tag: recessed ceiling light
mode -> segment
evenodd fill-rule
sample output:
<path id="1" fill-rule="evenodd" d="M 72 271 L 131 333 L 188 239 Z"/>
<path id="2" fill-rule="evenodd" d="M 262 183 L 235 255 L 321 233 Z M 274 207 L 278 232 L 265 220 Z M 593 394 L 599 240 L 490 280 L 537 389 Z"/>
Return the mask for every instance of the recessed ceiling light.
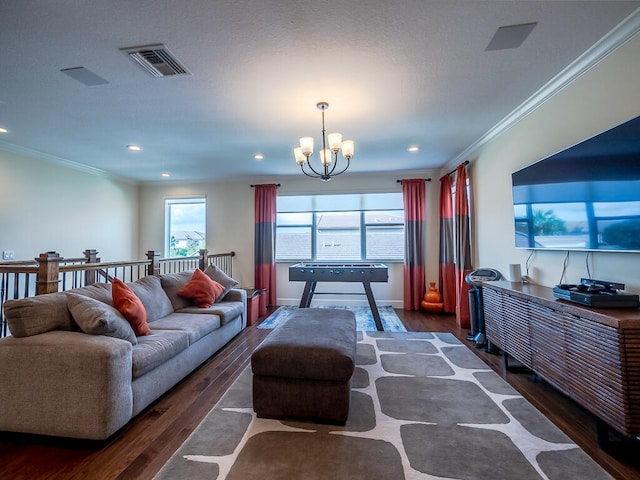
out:
<path id="1" fill-rule="evenodd" d="M 261 154 L 259 153 L 254 155 L 254 159 L 259 161 L 264 159 L 264 156 Z"/>
<path id="2" fill-rule="evenodd" d="M 162 173 L 161 176 L 164 177 L 170 177 L 170 174 L 165 172 L 166 173 Z"/>
<path id="3" fill-rule="evenodd" d="M 128 144 L 126 148 L 132 151 L 140 151 L 143 149 L 139 146 L 134 144 Z"/>
<path id="4" fill-rule="evenodd" d="M 0 127 L 0 133 L 8 133 L 8 130 L 4 128 Z"/>
<path id="5" fill-rule="evenodd" d="M 420 148 L 416 145 L 412 146 L 410 146 L 407 150 L 410 152 L 418 152 Z"/>

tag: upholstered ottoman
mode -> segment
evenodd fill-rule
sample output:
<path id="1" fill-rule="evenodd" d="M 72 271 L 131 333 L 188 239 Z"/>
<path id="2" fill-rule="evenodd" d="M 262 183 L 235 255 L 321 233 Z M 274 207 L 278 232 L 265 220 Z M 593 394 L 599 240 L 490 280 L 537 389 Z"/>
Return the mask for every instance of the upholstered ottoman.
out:
<path id="1" fill-rule="evenodd" d="M 254 352 L 251 358 L 253 374 L 253 407 L 258 417 L 267 418 L 305 418 L 324 423 L 344 424 L 348 418 L 351 389 L 351 379 L 355 366 L 356 336 L 356 325 L 354 313 L 347 310 L 319 308 L 304 308 L 296 311 L 274 330 Z"/>

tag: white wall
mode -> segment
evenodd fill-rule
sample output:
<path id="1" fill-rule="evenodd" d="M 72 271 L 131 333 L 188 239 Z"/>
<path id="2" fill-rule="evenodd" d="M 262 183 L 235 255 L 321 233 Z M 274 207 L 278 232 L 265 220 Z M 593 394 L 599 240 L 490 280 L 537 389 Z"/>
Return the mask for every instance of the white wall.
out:
<path id="1" fill-rule="evenodd" d="M 68 168 L 49 161 L 30 158 L 21 154 L 0 150 L 0 250 L 14 250 L 16 260 L 32 259 L 45 251 L 56 251 L 64 257 L 82 257 L 85 249 L 96 248 L 102 261 L 133 260 L 145 258 L 138 248 L 138 195 L 136 186 Z"/>
<path id="2" fill-rule="evenodd" d="M 485 146 L 476 159 L 472 159 L 472 169 L 475 180 L 476 236 L 477 247 L 475 264 L 479 267 L 494 267 L 507 276 L 510 263 L 520 263 L 525 274 L 525 263 L 531 251 L 514 249 L 514 224 L 512 208 L 511 173 L 531 163 L 564 149 L 640 114 L 640 90 L 638 86 L 640 75 L 640 34 L 632 39 L 508 130 Z M 591 277 L 624 283 L 629 291 L 640 293 L 640 253 L 594 252 L 590 261 Z M 560 282 L 565 252 L 547 252 L 535 251 L 529 272 L 535 283 L 552 286 Z M 585 261 L 586 253 L 571 252 L 564 282 L 577 283 L 581 277 L 588 277 Z"/>
<path id="3" fill-rule="evenodd" d="M 387 192 L 401 191 L 401 186 L 395 179 L 410 178 L 429 178 L 432 172 L 397 172 L 393 174 L 371 174 L 363 175 L 347 173 L 326 183 L 295 173 L 297 166 L 291 161 L 294 175 L 276 178 L 264 177 L 248 178 L 236 181 L 178 185 L 167 184 L 142 186 L 140 196 L 140 244 L 146 249 L 157 249 L 163 252 L 164 224 L 164 199 L 172 196 L 203 195 L 207 196 L 207 247 L 210 252 L 236 251 L 232 273 L 242 286 L 254 287 L 254 192 L 250 184 L 279 183 L 278 195 Z M 428 206 L 431 210 L 427 227 L 427 279 L 437 281 L 438 263 L 438 193 L 439 183 L 435 177 L 427 186 Z M 377 303 L 402 307 L 403 301 L 402 264 L 390 264 L 388 283 L 376 283 L 371 286 Z M 277 290 L 278 304 L 298 304 L 305 283 L 288 281 L 288 263 L 277 264 Z M 333 291 L 337 288 L 347 291 L 363 292 L 361 284 L 319 284 L 317 291 Z M 366 296 L 338 296 L 340 303 L 366 304 Z M 321 303 L 335 303 L 337 299 L 327 295 L 314 298 L 314 305 Z"/>
<path id="4" fill-rule="evenodd" d="M 146 250 L 154 249 L 161 252 L 161 256 L 167 256 L 164 251 L 165 221 L 165 198 L 197 195 L 206 197 L 207 205 L 207 221 L 206 246 L 210 253 L 237 252 L 233 262 L 233 276 L 243 286 L 253 286 L 253 245 L 254 239 L 253 210 L 253 191 L 250 187 L 250 181 L 237 182 L 182 184 L 178 185 L 168 184 L 145 186 L 140 187 L 140 246 Z"/>

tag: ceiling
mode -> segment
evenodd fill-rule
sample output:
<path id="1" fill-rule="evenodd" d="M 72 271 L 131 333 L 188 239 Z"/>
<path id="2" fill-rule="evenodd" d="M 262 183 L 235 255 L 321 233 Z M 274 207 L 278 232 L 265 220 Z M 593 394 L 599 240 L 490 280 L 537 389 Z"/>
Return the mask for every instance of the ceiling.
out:
<path id="1" fill-rule="evenodd" d="M 371 172 L 436 169 L 453 163 L 523 105 L 592 47 L 600 48 L 616 36 L 607 34 L 621 23 L 637 31 L 640 1 L 402 0 L 300 0 L 296 1 L 260 0 L 3 0 L 0 4 L 0 125 L 9 131 L 0 135 L 0 149 L 23 153 L 134 182 L 181 181 L 223 181 L 244 176 L 301 175 L 291 152 L 301 136 L 309 135 L 320 141 L 321 115 L 315 103 L 327 100 L 326 122 L 328 133 L 335 130 L 356 141 L 350 172 Z M 121 49 L 162 43 L 187 69 L 190 75 L 153 78 Z M 519 47 L 486 50 L 499 27 L 537 23 Z M 89 86 L 60 71 L 80 67 L 88 70 L 74 70 L 96 75 L 103 83 Z M 131 143 L 143 147 L 136 153 L 124 148 Z M 412 144 L 421 147 L 417 154 L 406 151 Z M 260 161 L 253 159 L 258 152 L 265 157 Z"/>

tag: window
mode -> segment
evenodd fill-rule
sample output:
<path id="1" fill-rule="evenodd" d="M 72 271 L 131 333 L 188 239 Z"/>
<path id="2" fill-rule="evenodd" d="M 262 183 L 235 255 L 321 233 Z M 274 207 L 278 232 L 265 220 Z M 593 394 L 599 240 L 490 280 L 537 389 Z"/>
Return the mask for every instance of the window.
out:
<path id="1" fill-rule="evenodd" d="M 352 212 L 320 212 L 315 214 L 316 220 L 315 226 L 316 236 L 316 254 L 314 259 L 321 261 L 338 261 L 342 260 L 359 261 L 363 256 L 361 253 L 361 243 L 360 212 Z"/>
<path id="2" fill-rule="evenodd" d="M 341 261 L 402 261 L 404 257 L 404 213 L 401 193 L 385 194 L 342 195 L 278 197 L 278 211 L 276 221 L 276 261 L 320 261 L 324 262 Z"/>
<path id="3" fill-rule="evenodd" d="M 365 239 L 366 253 L 365 258 L 372 260 L 380 260 L 393 259 L 404 260 L 404 254 L 405 239 L 404 234 L 404 210 L 399 211 L 382 211 L 364 212 L 365 222 Z"/>
<path id="4" fill-rule="evenodd" d="M 276 220 L 277 227 L 276 234 L 276 259 L 294 259 L 307 260 L 313 258 L 313 214 L 309 212 L 301 213 L 277 213 Z"/>
<path id="5" fill-rule="evenodd" d="M 199 250 L 205 248 L 206 242 L 206 199 L 202 197 L 196 197 L 194 198 L 182 198 L 166 199 L 165 206 L 166 225 L 165 246 L 165 252 L 168 252 L 168 257 L 179 257 L 194 256 L 198 254 Z"/>

